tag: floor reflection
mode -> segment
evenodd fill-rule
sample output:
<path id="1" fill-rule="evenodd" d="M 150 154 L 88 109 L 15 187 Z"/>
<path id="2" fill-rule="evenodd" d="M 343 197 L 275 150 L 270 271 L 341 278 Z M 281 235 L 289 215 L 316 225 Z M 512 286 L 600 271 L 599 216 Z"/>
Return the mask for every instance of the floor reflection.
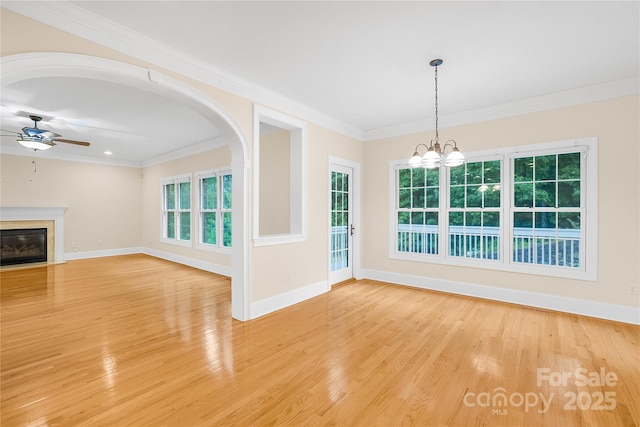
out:
<path id="1" fill-rule="evenodd" d="M 164 319 L 171 333 L 179 333 L 182 341 L 188 344 L 191 342 L 191 327 L 192 323 L 191 318 L 192 314 L 191 307 L 191 288 L 186 286 L 181 286 L 179 281 L 163 282 L 164 304 Z"/>
<path id="2" fill-rule="evenodd" d="M 220 302 L 216 300 L 215 294 L 209 291 L 207 296 L 202 298 L 202 323 L 204 326 L 202 336 L 202 346 L 207 362 L 207 367 L 210 373 L 218 375 L 222 372 L 228 374 L 232 374 L 234 366 L 233 359 L 233 350 L 232 343 L 228 340 L 228 335 L 230 320 L 225 320 L 224 313 L 228 304 L 225 304 L 224 308 L 219 307 Z"/>
<path id="3" fill-rule="evenodd" d="M 54 293 L 56 278 L 56 270 L 55 266 L 41 266 L 37 267 L 18 268 L 3 270 L 0 273 L 1 298 L 5 302 L 9 302 L 12 300 L 33 297 L 46 297 Z"/>
<path id="4" fill-rule="evenodd" d="M 116 359 L 110 352 L 107 346 L 103 342 L 102 361 L 102 365 L 104 373 L 103 377 L 106 389 L 111 392 L 114 390 L 116 377 L 117 373 L 117 363 Z"/>

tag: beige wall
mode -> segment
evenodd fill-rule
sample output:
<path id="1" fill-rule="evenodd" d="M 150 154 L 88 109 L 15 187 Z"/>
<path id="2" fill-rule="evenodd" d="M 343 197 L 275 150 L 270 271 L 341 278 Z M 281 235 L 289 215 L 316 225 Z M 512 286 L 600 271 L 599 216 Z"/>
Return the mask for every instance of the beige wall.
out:
<path id="1" fill-rule="evenodd" d="M 596 283 L 498 271 L 394 260 L 388 257 L 389 185 L 388 171 L 390 161 L 408 159 L 417 143 L 427 141 L 433 137 L 431 132 L 373 141 L 365 144 L 365 183 L 364 226 L 365 238 L 363 263 L 365 268 L 532 292 L 632 306 L 638 306 L 637 295 L 628 294 L 628 284 L 639 283 L 640 238 L 639 217 L 640 178 L 638 164 L 640 157 L 639 142 L 640 116 L 638 95 L 555 110 L 443 129 L 439 133 L 445 139 L 455 138 L 462 150 L 468 152 L 589 137 L 598 137 L 599 235 L 599 279 Z"/>
<path id="2" fill-rule="evenodd" d="M 0 207 L 66 207 L 65 215 L 64 248 L 65 253 L 109 250 L 141 247 L 141 226 L 142 170 L 136 168 L 64 161 L 42 158 L 42 152 L 37 161 L 37 172 L 34 173 L 33 156 L 0 155 L 0 168 L 2 179 L 0 186 Z"/>
<path id="3" fill-rule="evenodd" d="M 328 243 L 329 209 L 328 200 L 329 182 L 328 172 L 330 155 L 362 164 L 364 152 L 364 144 L 353 139 L 312 124 L 309 127 L 308 166 L 309 181 L 308 226 L 307 242 L 254 248 L 252 252 L 252 301 L 256 301 L 304 286 L 316 284 L 328 280 Z"/>
<path id="4" fill-rule="evenodd" d="M 260 135 L 260 164 L 259 227 L 260 235 L 267 235 L 286 234 L 291 232 L 291 136 L 291 132 L 287 130 L 280 130 Z"/>

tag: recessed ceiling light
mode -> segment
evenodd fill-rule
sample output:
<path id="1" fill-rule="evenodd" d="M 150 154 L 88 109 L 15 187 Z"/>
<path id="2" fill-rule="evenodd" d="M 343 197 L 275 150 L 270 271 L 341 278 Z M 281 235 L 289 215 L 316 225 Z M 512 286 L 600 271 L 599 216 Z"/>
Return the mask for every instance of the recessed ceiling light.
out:
<path id="1" fill-rule="evenodd" d="M 112 155 L 112 152 L 110 151 L 105 151 L 104 154 L 107 155 Z"/>

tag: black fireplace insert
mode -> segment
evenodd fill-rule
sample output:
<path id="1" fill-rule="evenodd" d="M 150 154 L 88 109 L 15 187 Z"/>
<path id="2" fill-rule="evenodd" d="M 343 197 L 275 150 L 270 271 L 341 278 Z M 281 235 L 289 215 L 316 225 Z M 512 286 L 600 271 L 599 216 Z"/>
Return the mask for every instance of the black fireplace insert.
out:
<path id="1" fill-rule="evenodd" d="M 0 230 L 0 266 L 42 262 L 47 262 L 47 228 L 34 228 L 32 229 L 18 229 Z"/>

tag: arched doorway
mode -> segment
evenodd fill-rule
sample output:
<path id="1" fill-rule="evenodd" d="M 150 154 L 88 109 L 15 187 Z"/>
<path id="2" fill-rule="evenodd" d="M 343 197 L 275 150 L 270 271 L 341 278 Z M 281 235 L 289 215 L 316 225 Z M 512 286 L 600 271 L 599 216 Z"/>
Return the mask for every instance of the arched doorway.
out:
<path id="1" fill-rule="evenodd" d="M 152 70 L 121 62 L 87 55 L 60 53 L 30 53 L 7 56 L 1 59 L 2 77 L 2 85 L 6 86 L 19 81 L 42 77 L 77 77 L 102 80 L 145 89 L 184 105 L 198 112 L 222 132 L 229 144 L 232 158 L 233 196 L 232 289 L 232 317 L 241 321 L 249 320 L 249 284 L 248 247 L 249 225 L 248 202 L 249 164 L 247 142 L 239 127 L 228 113 L 211 99 L 183 83 Z"/>

